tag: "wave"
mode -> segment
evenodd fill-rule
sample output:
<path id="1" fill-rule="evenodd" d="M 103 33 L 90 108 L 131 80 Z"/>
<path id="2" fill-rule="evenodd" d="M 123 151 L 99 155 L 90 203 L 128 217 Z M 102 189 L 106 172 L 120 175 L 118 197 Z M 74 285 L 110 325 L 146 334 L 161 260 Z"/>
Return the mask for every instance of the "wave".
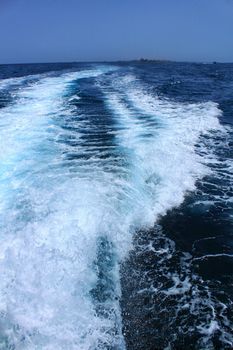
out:
<path id="1" fill-rule="evenodd" d="M 119 302 L 121 295 L 119 265 L 132 247 L 132 234 L 139 229 L 152 227 L 159 217 L 182 202 L 187 191 L 195 191 L 195 182 L 210 171 L 202 154 L 195 151 L 201 136 L 223 131 L 217 118 L 222 114 L 215 103 L 184 104 L 153 97 L 143 89 L 133 76 L 122 78 L 109 67 L 101 67 L 93 70 L 68 73 L 55 77 L 46 77 L 18 91 L 16 102 L 0 111 L 0 121 L 1 148 L 0 163 L 3 170 L 0 179 L 1 217 L 1 245 L 0 268 L 1 273 L 0 290 L 1 301 L 0 312 L 1 341 L 5 344 L 5 348 L 30 349 L 34 346 L 44 349 L 101 349 L 110 347 L 125 348 Z M 90 107 L 82 95 L 81 80 L 87 78 L 86 85 L 100 89 L 101 94 L 94 107 L 91 99 Z M 93 109 L 101 104 L 101 112 L 94 113 Z"/>

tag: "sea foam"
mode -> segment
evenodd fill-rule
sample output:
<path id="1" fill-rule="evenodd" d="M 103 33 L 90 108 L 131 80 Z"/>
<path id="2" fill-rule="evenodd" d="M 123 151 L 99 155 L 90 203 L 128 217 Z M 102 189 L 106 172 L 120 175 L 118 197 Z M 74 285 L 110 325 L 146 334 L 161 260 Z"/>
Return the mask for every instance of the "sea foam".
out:
<path id="1" fill-rule="evenodd" d="M 119 301 L 121 295 L 120 286 L 119 264 L 131 249 L 132 235 L 137 229 L 152 227 L 158 217 L 182 202 L 187 191 L 195 191 L 195 181 L 209 172 L 202 157 L 195 152 L 195 146 L 199 141 L 200 135 L 212 133 L 221 129 L 218 118 L 221 113 L 215 103 L 184 104 L 152 97 L 136 83 L 133 76 L 127 76 L 122 80 L 114 72 L 111 84 L 102 84 L 110 79 L 102 74 L 110 72 L 109 66 L 88 71 L 67 73 L 56 77 L 46 77 L 18 91 L 16 102 L 1 110 L 1 149 L 0 162 L 2 170 L 0 180 L 1 216 L 1 240 L 0 263 L 1 278 L 0 285 L 0 323 L 2 348 L 33 349 L 101 349 L 111 347 L 124 349 Z M 82 98 L 75 93 L 72 98 L 69 93 L 78 81 L 85 78 L 92 79 L 94 85 L 97 78 L 99 88 L 103 93 L 104 102 L 115 123 L 111 133 L 114 137 L 114 146 L 118 152 L 118 161 L 113 157 L 106 158 L 106 147 L 96 148 L 94 143 L 80 142 L 91 126 L 69 102 L 73 99 L 78 103 Z M 98 285 L 104 286 L 108 296 L 103 300 L 98 293 Z M 74 127 L 64 127 L 75 114 L 75 118 Z M 66 156 L 73 151 L 72 167 Z M 64 141 L 72 139 L 78 143 L 76 147 Z M 110 267 L 106 269 L 100 259 Z"/>

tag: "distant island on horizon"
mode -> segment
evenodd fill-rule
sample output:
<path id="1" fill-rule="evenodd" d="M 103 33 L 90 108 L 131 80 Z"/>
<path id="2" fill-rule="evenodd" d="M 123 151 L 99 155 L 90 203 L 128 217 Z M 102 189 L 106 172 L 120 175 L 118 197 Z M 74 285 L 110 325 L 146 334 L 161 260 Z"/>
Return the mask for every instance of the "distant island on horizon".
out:
<path id="1" fill-rule="evenodd" d="M 157 63 L 183 63 L 204 64 L 233 64 L 233 62 L 208 61 L 195 61 L 177 60 L 158 58 L 151 58 L 147 58 L 141 57 L 143 58 L 127 59 L 105 60 L 83 60 L 59 61 L 37 62 L 18 62 L 12 63 L 14 62 L 6 63 L 0 63 L 0 66 L 9 65 L 23 65 L 50 64 L 67 64 L 67 63 L 71 64 L 92 63 L 138 63 L 142 64 Z"/>

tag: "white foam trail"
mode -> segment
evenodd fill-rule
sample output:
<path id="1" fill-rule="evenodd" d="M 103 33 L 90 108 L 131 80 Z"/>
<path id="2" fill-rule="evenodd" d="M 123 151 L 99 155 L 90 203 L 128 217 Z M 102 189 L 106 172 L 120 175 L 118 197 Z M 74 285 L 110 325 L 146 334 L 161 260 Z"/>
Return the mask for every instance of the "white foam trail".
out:
<path id="1" fill-rule="evenodd" d="M 119 309 L 117 301 L 111 305 L 112 318 L 98 317 L 89 293 L 96 284 L 96 274 L 93 268 L 97 247 L 96 240 L 99 234 L 103 235 L 115 224 L 110 222 L 111 213 L 108 208 L 111 194 L 116 192 L 112 176 L 103 172 L 101 179 L 76 179 L 65 166 L 59 145 L 55 142 L 63 132 L 59 125 L 59 119 L 72 114 L 72 109 L 67 108 L 63 103 L 65 93 L 74 80 L 86 77 L 95 77 L 109 69 L 99 69 L 68 74 L 55 78 L 45 78 L 38 83 L 19 91 L 17 104 L 1 110 L 1 186 L 0 190 L 2 219 L 1 224 L 2 232 L 1 236 L 0 269 L 2 276 L 0 284 L 0 317 L 1 340 L 3 347 L 14 347 L 18 349 L 31 349 L 36 347 L 42 349 L 95 349 L 102 344 L 122 344 L 121 334 L 113 336 L 111 332 L 114 327 Z"/>
<path id="2" fill-rule="evenodd" d="M 170 209 L 181 204 L 187 191 L 195 191 L 195 182 L 210 172 L 210 168 L 205 163 L 209 163 L 208 150 L 205 150 L 206 158 L 199 155 L 195 150 L 201 135 L 211 136 L 215 133 L 224 131 L 217 117 L 222 115 L 216 104 L 212 102 L 193 104 L 178 103 L 165 99 L 154 98 L 135 85 L 135 78 L 126 76 L 123 80 L 114 82 L 117 93 L 106 94 L 108 105 L 115 114 L 117 120 L 122 126 L 122 131 L 119 136 L 131 159 L 131 170 L 133 174 L 137 174 L 137 180 L 136 189 L 140 181 L 140 192 L 142 197 L 137 199 L 143 201 L 140 211 L 142 215 L 136 216 L 142 218 L 142 225 L 153 225 L 158 216 L 164 214 Z"/>
<path id="3" fill-rule="evenodd" d="M 0 90 L 8 88 L 12 86 L 20 84 L 26 80 L 28 78 L 26 77 L 20 77 L 18 78 L 14 78 L 0 79 Z"/>
<path id="4" fill-rule="evenodd" d="M 12 78 L 0 79 L 0 91 L 5 89 L 8 90 L 9 88 L 16 87 L 14 88 L 20 87 L 23 83 L 28 82 L 32 82 L 38 79 L 40 79 L 44 76 L 45 77 L 49 74 L 43 73 L 45 74 L 36 74 L 19 77 Z"/>
<path id="5" fill-rule="evenodd" d="M 74 112 L 64 104 L 65 95 L 74 80 L 84 77 L 96 77 L 110 68 L 66 74 L 59 77 L 47 78 L 19 92 L 17 103 L 1 110 L 0 126 L 1 146 L 0 164 L 3 170 L 0 181 L 1 210 L 3 214 L 0 259 L 1 280 L 0 285 L 0 325 L 2 342 L 18 349 L 77 349 L 82 350 L 112 347 L 123 349 L 119 303 L 115 300 L 106 300 L 107 317 L 98 313 L 90 294 L 97 282 L 97 273 L 93 266 L 97 253 L 97 241 L 103 236 L 112 243 L 116 261 L 123 259 L 131 247 L 131 236 L 135 229 L 153 225 L 155 220 L 169 209 L 181 203 L 187 190 L 195 190 L 195 181 L 207 173 L 207 168 L 195 150 L 200 134 L 221 130 L 217 117 L 221 113 L 215 104 L 180 104 L 165 100 L 154 99 L 135 87 L 133 78 L 124 82 L 113 92 L 105 91 L 107 105 L 114 112 L 117 128 L 113 132 L 121 159 L 117 165 L 102 160 L 98 151 L 94 151 L 94 143 L 90 146 L 80 143 L 73 151 L 77 156 L 92 151 L 93 155 L 84 161 L 76 160 L 75 171 L 67 166 L 65 154 L 71 152 L 70 145 L 57 142 L 64 133 L 64 137 L 79 140 L 79 133 L 61 128 L 62 120 Z M 116 263 L 111 271 L 116 297 L 120 297 L 119 268 Z M 74 122 L 88 131 L 87 122 L 84 118 L 79 121 Z M 127 82 L 127 90 L 123 89 Z"/>

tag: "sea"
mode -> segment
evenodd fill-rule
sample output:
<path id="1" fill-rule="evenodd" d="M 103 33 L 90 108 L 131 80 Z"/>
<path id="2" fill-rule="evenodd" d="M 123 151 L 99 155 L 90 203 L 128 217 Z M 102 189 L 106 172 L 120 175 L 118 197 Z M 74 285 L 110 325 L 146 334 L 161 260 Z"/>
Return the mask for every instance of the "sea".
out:
<path id="1" fill-rule="evenodd" d="M 233 97 L 233 64 L 185 63 L 137 61 L 133 62 L 64 63 L 0 65 L 0 350 L 193 350 L 233 349 Z"/>

